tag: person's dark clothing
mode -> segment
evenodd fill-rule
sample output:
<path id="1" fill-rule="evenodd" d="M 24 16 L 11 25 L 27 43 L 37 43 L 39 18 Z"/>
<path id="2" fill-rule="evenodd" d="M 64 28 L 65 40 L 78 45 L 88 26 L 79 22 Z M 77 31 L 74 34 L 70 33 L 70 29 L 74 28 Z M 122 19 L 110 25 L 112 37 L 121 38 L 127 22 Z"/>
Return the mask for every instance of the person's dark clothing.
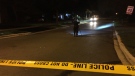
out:
<path id="1" fill-rule="evenodd" d="M 75 21 L 74 21 L 74 36 L 78 36 L 79 24 L 78 26 L 79 22 Z"/>

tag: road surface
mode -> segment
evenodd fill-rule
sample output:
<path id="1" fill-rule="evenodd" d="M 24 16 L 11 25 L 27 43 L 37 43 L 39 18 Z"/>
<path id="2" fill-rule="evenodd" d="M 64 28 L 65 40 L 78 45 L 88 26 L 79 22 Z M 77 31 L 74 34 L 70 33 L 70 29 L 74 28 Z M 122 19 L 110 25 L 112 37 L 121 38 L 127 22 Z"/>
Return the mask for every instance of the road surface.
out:
<path id="1" fill-rule="evenodd" d="M 29 60 L 48 61 L 59 61 L 66 62 L 93 63 L 115 64 L 121 64 L 120 60 L 119 60 L 117 55 L 114 49 L 113 42 L 113 27 L 109 25 L 114 25 L 111 23 L 98 23 L 94 26 L 95 23 L 87 23 L 85 24 L 81 24 L 80 26 L 79 37 L 73 37 L 73 29 L 72 31 L 73 26 L 68 27 L 66 28 L 49 31 L 44 32 L 39 34 L 35 34 L 31 35 L 18 37 L 5 39 L 0 39 L 0 59 L 4 59 L 21 60 Z M 45 69 L 29 68 L 16 67 L 0 66 L 0 76 L 127 76 L 125 75 L 120 75 L 103 73 L 85 72 L 70 71 L 62 70 Z"/>

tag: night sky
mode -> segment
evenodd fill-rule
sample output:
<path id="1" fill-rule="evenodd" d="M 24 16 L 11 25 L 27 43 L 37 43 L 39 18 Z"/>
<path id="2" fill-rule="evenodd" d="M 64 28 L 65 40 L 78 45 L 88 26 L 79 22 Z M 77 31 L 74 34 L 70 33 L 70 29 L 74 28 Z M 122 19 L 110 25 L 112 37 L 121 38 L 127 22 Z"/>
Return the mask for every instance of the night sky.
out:
<path id="1" fill-rule="evenodd" d="M 42 14 L 46 14 L 44 15 L 48 16 L 48 19 L 52 17 L 54 15 L 56 15 L 56 11 L 58 11 L 59 15 L 61 13 L 85 13 L 86 9 L 95 10 L 97 10 L 97 0 L 0 0 L 0 10 L 2 15 L 1 17 L 4 22 L 13 20 L 20 21 L 25 19 L 29 19 L 30 17 L 34 19 L 35 18 L 39 17 L 40 15 L 40 18 Z"/>
<path id="2" fill-rule="evenodd" d="M 97 0 L 37 0 L 35 5 L 40 9 L 46 11 L 51 11 L 55 9 L 56 11 L 56 9 L 62 12 L 69 11 L 79 11 L 89 9 L 93 10 L 97 10 Z"/>
<path id="3" fill-rule="evenodd" d="M 33 18 L 33 19 L 40 16 L 40 18 L 42 14 L 46 14 L 48 17 L 49 18 L 54 15 L 56 15 L 56 11 L 58 11 L 58 13 L 81 13 L 85 14 L 86 9 L 89 9 L 91 11 L 95 11 L 99 13 L 97 14 L 104 15 L 102 16 L 106 15 L 106 17 L 110 17 L 114 15 L 115 15 L 116 12 L 120 14 L 117 14 L 123 16 L 126 12 L 127 6 L 131 5 L 134 6 L 135 6 L 135 0 L 0 0 L 0 10 L 2 21 L 9 21 L 14 20 L 18 21 L 26 19 Z"/>
<path id="4" fill-rule="evenodd" d="M 113 11 L 120 11 L 122 8 L 125 12 L 125 8 L 129 5 L 133 5 L 135 4 L 135 0 L 0 0 L 2 2 L 0 2 L 1 4 L 0 5 L 2 9 L 4 9 L 8 6 L 12 8 L 14 8 L 15 11 L 19 11 L 24 12 L 38 10 L 36 11 L 47 12 L 51 12 L 57 10 L 60 12 L 73 11 L 71 12 L 78 11 L 83 11 L 87 9 L 91 10 L 102 11 L 102 12 L 107 10 L 108 11 L 112 10 Z"/>

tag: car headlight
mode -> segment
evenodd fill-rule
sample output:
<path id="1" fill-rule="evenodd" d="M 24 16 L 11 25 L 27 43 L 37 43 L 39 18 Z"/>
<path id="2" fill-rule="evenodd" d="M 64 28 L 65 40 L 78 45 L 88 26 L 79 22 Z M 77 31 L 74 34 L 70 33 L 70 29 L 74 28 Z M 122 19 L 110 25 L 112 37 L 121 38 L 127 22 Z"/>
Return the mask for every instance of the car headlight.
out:
<path id="1" fill-rule="evenodd" d="M 90 18 L 90 20 L 95 20 L 92 18 Z"/>
<path id="2" fill-rule="evenodd" d="M 90 20 L 94 20 L 95 21 L 99 19 L 97 18 L 90 18 Z"/>
<path id="3" fill-rule="evenodd" d="M 94 20 L 97 20 L 97 18 L 94 18 Z"/>
<path id="4" fill-rule="evenodd" d="M 97 24 L 97 22 L 91 22 L 89 23 L 91 27 L 92 26 L 94 25 L 95 27 Z"/>

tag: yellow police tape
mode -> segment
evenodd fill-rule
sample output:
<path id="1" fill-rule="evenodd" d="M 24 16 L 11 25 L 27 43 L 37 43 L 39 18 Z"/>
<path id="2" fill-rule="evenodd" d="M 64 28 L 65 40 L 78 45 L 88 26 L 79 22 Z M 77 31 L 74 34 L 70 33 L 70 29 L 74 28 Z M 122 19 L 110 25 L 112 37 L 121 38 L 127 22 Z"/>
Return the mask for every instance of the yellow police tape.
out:
<path id="1" fill-rule="evenodd" d="M 135 66 L 127 65 L 121 65 L 105 64 L 99 64 L 87 63 L 83 63 L 67 62 L 61 62 L 45 61 L 33 61 L 17 60 L 0 60 L 0 65 L 7 66 L 11 66 L 26 67 L 41 68 L 55 69 L 68 70 L 80 71 L 91 72 L 96 72 L 107 73 L 120 74 L 135 75 Z"/>

